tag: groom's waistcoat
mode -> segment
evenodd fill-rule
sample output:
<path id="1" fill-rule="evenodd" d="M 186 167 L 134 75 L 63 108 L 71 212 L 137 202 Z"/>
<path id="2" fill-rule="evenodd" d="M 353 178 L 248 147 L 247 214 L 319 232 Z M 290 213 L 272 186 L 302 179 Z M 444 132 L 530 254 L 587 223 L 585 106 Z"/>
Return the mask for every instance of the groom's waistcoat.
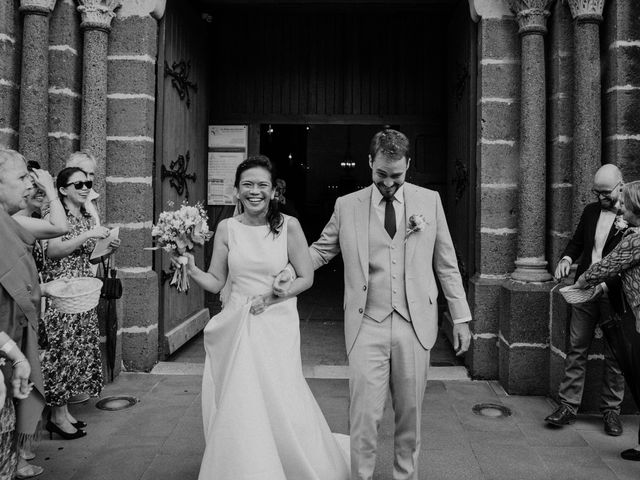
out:
<path id="1" fill-rule="evenodd" d="M 405 216 L 403 213 L 393 240 L 388 235 L 380 219 L 373 208 L 370 208 L 369 237 L 369 274 L 367 298 L 364 314 L 379 322 L 383 321 L 394 310 L 409 322 L 410 315 L 406 297 L 405 278 L 405 248 L 406 244 L 404 240 L 406 228 Z"/>

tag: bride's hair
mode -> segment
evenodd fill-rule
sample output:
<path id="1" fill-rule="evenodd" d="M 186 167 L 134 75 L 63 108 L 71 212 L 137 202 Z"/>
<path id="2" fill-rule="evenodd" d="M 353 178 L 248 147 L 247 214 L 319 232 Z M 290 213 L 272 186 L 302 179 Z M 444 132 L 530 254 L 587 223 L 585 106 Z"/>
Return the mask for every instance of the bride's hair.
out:
<path id="1" fill-rule="evenodd" d="M 238 165 L 235 176 L 234 186 L 239 190 L 240 177 L 243 172 L 252 168 L 261 168 L 265 170 L 270 174 L 272 187 L 276 189 L 274 167 L 268 157 L 263 155 L 254 155 L 249 157 Z M 279 201 L 275 198 L 270 200 L 266 216 L 270 231 L 275 236 L 279 235 L 284 221 L 283 217 L 279 210 Z M 241 202 L 238 202 L 238 210 L 242 213 L 244 209 Z"/>

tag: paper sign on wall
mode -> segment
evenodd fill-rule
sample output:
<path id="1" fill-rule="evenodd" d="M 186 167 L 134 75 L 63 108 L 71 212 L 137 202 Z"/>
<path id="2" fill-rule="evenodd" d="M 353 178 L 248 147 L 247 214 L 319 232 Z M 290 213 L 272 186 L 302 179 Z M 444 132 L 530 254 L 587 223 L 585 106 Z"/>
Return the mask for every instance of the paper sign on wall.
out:
<path id="1" fill-rule="evenodd" d="M 245 159 L 245 152 L 209 152 L 208 157 L 208 205 L 234 205 L 233 191 L 236 167 Z"/>

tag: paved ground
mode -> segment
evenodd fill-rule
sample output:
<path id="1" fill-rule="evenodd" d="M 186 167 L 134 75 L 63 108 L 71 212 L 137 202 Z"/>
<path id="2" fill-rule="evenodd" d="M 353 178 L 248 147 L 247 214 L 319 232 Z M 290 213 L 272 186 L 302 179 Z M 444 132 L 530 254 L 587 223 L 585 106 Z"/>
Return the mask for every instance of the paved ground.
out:
<path id="1" fill-rule="evenodd" d="M 635 443 L 639 416 L 624 417 L 625 434 L 618 438 L 605 436 L 599 416 L 581 416 L 576 425 L 559 430 L 547 428 L 542 420 L 555 406 L 544 397 L 509 397 L 496 382 L 470 381 L 445 338 L 441 335 L 432 354 L 432 363 L 422 419 L 423 439 L 420 461 L 420 478 L 432 480 L 533 480 L 537 479 L 640 480 L 640 463 L 621 460 L 617 454 Z M 130 395 L 140 400 L 133 408 L 115 412 L 97 410 L 94 400 L 71 409 L 79 418 L 88 422 L 88 436 L 78 440 L 68 441 L 44 439 L 33 462 L 46 468 L 41 480 L 196 480 L 203 448 L 200 387 L 202 364 L 204 360 L 202 337 L 198 336 L 173 356 L 170 362 L 163 362 L 150 374 L 125 373 L 105 388 L 103 396 Z M 304 369 L 310 385 L 333 431 L 348 434 L 348 392 L 342 323 L 333 321 L 305 321 L 301 320 L 301 346 Z M 381 426 L 378 465 L 375 480 L 389 480 L 391 476 L 393 433 L 393 412 L 387 409 Z M 497 403 L 510 408 L 514 414 L 505 418 L 482 417 L 473 413 L 472 406 L 481 403 Z"/>
<path id="2" fill-rule="evenodd" d="M 539 397 L 507 397 L 498 385 L 490 382 L 454 381 L 430 381 L 422 420 L 423 436 L 420 478 L 439 480 L 490 479 L 594 479 L 601 480 L 616 479 L 639 480 L 640 464 L 619 459 L 618 452 L 632 445 L 636 437 L 638 416 L 625 417 L 625 434 L 618 438 L 607 437 L 602 431 L 600 417 L 583 416 L 574 426 L 558 430 L 546 428 L 541 420 L 552 408 L 549 400 Z M 135 407 L 116 412 L 96 410 L 94 401 L 75 407 L 74 412 L 89 424 L 87 437 L 72 441 L 43 439 L 35 462 L 47 469 L 40 478 L 54 480 L 95 480 L 108 479 L 131 480 L 169 480 L 196 479 L 203 447 L 200 405 L 200 377 L 191 375 L 130 374 L 122 374 L 115 383 L 106 387 L 104 395 L 131 395 L 141 400 Z M 309 383 L 332 429 L 337 432 L 347 433 L 347 381 L 311 379 Z M 381 428 L 379 466 L 375 480 L 389 480 L 392 448 L 392 412 L 387 410 Z M 506 418 L 485 418 L 472 413 L 473 405 L 485 402 L 499 403 L 512 409 L 513 415 Z"/>

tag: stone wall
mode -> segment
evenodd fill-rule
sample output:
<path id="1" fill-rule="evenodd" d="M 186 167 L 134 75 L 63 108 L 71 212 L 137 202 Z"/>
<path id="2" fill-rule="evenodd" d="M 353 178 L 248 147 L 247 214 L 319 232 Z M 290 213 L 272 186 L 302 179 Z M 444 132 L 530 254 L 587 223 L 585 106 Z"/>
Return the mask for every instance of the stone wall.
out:
<path id="1" fill-rule="evenodd" d="M 152 252 L 142 249 L 151 246 L 151 230 L 153 219 L 153 170 L 157 41 L 158 24 L 148 8 L 122 8 L 113 22 L 108 52 L 107 139 L 107 220 L 110 225 L 120 227 L 123 244 L 118 256 L 119 270 L 124 286 L 123 304 L 124 314 L 121 331 L 124 367 L 133 370 L 149 370 L 158 360 L 158 279 L 152 268 Z"/>
<path id="2" fill-rule="evenodd" d="M 626 181 L 640 179 L 640 2 L 625 0 L 609 0 L 605 6 L 601 43 L 603 66 L 603 161 L 617 164 L 622 169 Z"/>
<path id="3" fill-rule="evenodd" d="M 18 149 L 19 113 L 19 94 L 22 34 L 21 19 L 18 10 L 19 0 L 0 0 L 0 145 L 14 149 Z"/>
<path id="4" fill-rule="evenodd" d="M 473 378 L 498 378 L 499 300 L 501 285 L 513 269 L 516 252 L 519 112 L 520 55 L 516 21 L 505 11 L 482 17 L 478 26 L 477 139 L 477 157 L 476 262 L 476 274 L 470 282 L 469 298 L 474 320 L 473 326 L 474 342 L 466 360 Z"/>

